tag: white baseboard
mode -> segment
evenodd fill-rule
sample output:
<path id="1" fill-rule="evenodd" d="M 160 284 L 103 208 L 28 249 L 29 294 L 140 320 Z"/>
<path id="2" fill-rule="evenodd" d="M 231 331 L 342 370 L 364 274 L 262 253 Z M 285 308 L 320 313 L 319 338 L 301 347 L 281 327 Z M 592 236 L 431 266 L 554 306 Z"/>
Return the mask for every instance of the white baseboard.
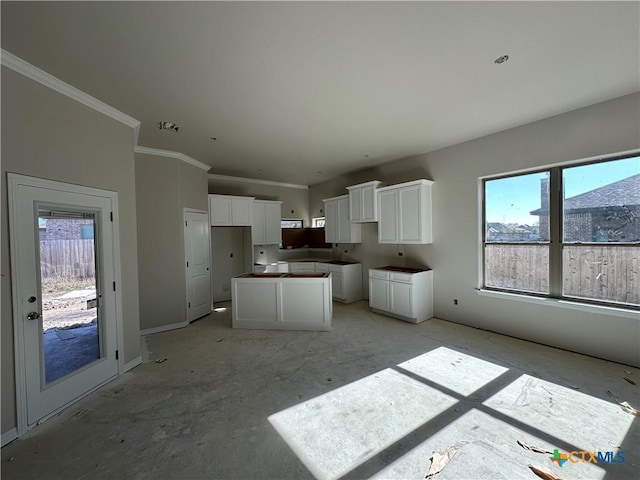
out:
<path id="1" fill-rule="evenodd" d="M 148 335 L 176 329 L 183 328 L 189 325 L 189 322 L 179 322 L 181 323 L 170 324 L 158 327 L 142 330 L 141 330 L 139 335 L 144 336 Z"/>
<path id="2" fill-rule="evenodd" d="M 1 446 L 3 447 L 10 442 L 14 440 L 18 437 L 17 434 L 17 430 L 18 429 L 14 428 L 6 432 L 1 434 Z"/>
<path id="3" fill-rule="evenodd" d="M 123 373 L 128 371 L 134 368 L 142 363 L 142 356 L 139 356 L 128 362 L 123 366 Z"/>

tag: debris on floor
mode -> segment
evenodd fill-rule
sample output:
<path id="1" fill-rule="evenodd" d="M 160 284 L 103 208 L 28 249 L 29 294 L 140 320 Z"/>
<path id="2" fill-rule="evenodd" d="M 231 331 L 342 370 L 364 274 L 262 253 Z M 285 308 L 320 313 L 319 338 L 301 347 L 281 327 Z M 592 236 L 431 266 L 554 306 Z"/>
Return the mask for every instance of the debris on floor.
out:
<path id="1" fill-rule="evenodd" d="M 532 451 L 536 453 L 547 454 L 553 455 L 554 452 L 546 449 L 527 444 L 518 440 L 517 441 L 518 445 L 527 450 L 528 450 Z"/>
<path id="2" fill-rule="evenodd" d="M 164 359 L 160 359 L 156 360 L 156 363 L 163 363 L 167 361 L 167 358 L 162 358 Z"/>
<path id="3" fill-rule="evenodd" d="M 631 406 L 627 401 L 621 402 L 620 402 L 616 396 L 612 394 L 608 389 L 606 392 L 622 409 L 625 412 L 635 416 L 640 416 L 640 411 Z"/>
<path id="4" fill-rule="evenodd" d="M 623 410 L 624 411 L 631 414 L 635 416 L 640 416 L 640 411 L 632 407 L 631 407 L 629 403 L 625 401 L 619 404 Z"/>
<path id="5" fill-rule="evenodd" d="M 624 380 L 633 385 L 636 385 L 636 382 L 626 377 L 623 377 Z"/>
<path id="6" fill-rule="evenodd" d="M 457 449 L 454 445 L 443 452 L 434 452 L 430 459 L 432 463 L 427 474 L 425 478 L 430 479 L 434 478 L 436 475 L 442 471 L 455 455 L 457 453 Z"/>
<path id="7" fill-rule="evenodd" d="M 530 470 L 540 478 L 541 478 L 545 480 L 562 480 L 561 478 L 547 471 L 545 471 L 534 466 L 529 464 L 528 466 Z"/>

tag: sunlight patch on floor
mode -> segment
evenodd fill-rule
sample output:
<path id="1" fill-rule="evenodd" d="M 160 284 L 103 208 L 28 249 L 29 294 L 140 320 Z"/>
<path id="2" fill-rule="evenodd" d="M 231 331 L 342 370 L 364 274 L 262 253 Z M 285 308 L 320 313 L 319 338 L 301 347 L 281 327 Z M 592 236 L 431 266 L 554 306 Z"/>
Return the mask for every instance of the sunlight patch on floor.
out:
<path id="1" fill-rule="evenodd" d="M 528 375 L 523 375 L 483 403 L 484 405 L 509 417 L 548 433 L 573 445 L 579 449 L 589 451 L 600 450 L 604 451 L 613 450 L 621 445 L 635 417 L 623 411 L 619 405 Z"/>
<path id="2" fill-rule="evenodd" d="M 549 454 L 535 452 L 523 449 L 517 441 L 551 451 L 559 447 L 531 433 L 517 428 L 476 409 L 472 409 L 464 415 L 433 435 L 372 477 L 376 479 L 424 479 L 429 469 L 433 452 L 443 452 L 454 445 L 457 451 L 455 455 L 447 465 L 437 476 L 438 480 L 449 480 L 490 478 L 494 480 L 503 480 L 530 479 L 536 478 L 528 468 L 529 464 L 553 473 L 558 477 L 563 478 L 596 480 L 604 477 L 606 471 L 596 465 L 588 463 L 567 464 L 561 467 L 551 461 Z"/>
<path id="3" fill-rule="evenodd" d="M 398 366 L 419 376 L 443 386 L 462 395 L 467 396 L 474 392 L 506 372 L 507 368 L 495 364 L 445 347 L 440 347 L 402 363 Z"/>
<path id="4" fill-rule="evenodd" d="M 312 473 L 319 479 L 337 478 L 345 474 L 435 417 L 456 403 L 455 399 L 441 392 L 392 369 L 386 369 L 377 373 L 277 413 L 269 417 L 270 422 Z"/>

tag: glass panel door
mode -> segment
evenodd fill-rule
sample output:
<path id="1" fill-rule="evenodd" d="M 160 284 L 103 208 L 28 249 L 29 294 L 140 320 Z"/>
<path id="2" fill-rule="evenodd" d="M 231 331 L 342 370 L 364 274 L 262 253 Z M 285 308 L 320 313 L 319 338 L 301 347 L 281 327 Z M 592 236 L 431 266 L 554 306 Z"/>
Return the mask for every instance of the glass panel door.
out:
<path id="1" fill-rule="evenodd" d="M 97 269 L 96 215 L 92 212 L 72 211 L 57 211 L 41 206 L 38 211 L 38 226 L 42 313 L 41 335 L 43 380 L 48 385 L 102 358 L 101 339 L 101 323 L 97 280 L 99 276 Z"/>

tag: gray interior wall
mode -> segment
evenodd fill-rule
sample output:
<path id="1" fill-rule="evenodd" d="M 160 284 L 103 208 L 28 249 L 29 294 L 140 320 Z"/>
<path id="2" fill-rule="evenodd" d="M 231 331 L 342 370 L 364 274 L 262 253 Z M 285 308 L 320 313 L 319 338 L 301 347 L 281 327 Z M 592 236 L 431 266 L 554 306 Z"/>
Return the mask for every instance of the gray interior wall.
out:
<path id="1" fill-rule="evenodd" d="M 309 191 L 308 189 L 253 183 L 209 179 L 208 182 L 209 193 L 245 196 L 251 196 L 263 200 L 277 200 L 282 201 L 282 218 L 303 219 L 305 226 L 310 226 L 309 203 Z"/>
<path id="2" fill-rule="evenodd" d="M 143 154 L 135 154 L 136 191 L 137 203 L 140 313 L 140 329 L 145 330 L 185 322 L 186 318 L 185 304 L 186 290 L 184 271 L 182 267 L 183 230 L 181 228 L 180 188 L 178 180 L 179 160 Z"/>
<path id="3" fill-rule="evenodd" d="M 186 322 L 186 291 L 184 246 L 183 207 L 187 207 L 207 211 L 208 205 L 206 172 L 176 159 L 146 154 L 135 154 L 135 161 L 138 233 L 140 316 L 140 330 L 153 329 Z"/>
<path id="4" fill-rule="evenodd" d="M 178 164 L 179 194 L 179 201 L 180 206 L 199 210 L 208 211 L 208 195 L 207 172 L 202 169 L 181 161 Z"/>
<path id="5" fill-rule="evenodd" d="M 10 172 L 103 189 L 117 192 L 119 202 L 123 316 L 124 362 L 132 361 L 140 355 L 139 329 L 136 209 L 133 150 L 133 129 L 118 122 L 9 69 L 2 66 L 2 164 L 1 173 L 2 197 L 1 228 L 2 236 L 1 321 L 0 328 L 2 340 L 1 365 L 2 388 L 1 429 L 3 434 L 16 426 L 12 306 L 8 229 L 8 217 L 6 183 L 6 173 Z"/>
<path id="6" fill-rule="evenodd" d="M 310 187 L 310 215 L 319 215 L 323 198 L 345 193 L 345 186 L 369 180 L 380 180 L 390 184 L 421 178 L 433 179 L 433 244 L 416 246 L 390 246 L 377 244 L 377 224 L 364 224 L 362 244 L 334 247 L 334 255 L 346 255 L 363 262 L 364 269 L 389 263 L 404 266 L 426 265 L 434 270 L 434 310 L 437 317 L 632 365 L 640 365 L 638 342 L 640 335 L 640 323 L 637 318 L 629 318 L 479 295 L 479 234 L 478 177 L 491 175 L 640 148 L 640 94 L 633 94 L 416 157 L 390 163 L 342 177 Z M 454 305 L 453 298 L 459 299 L 458 305 Z M 397 256 L 398 250 L 404 253 L 402 257 Z"/>

